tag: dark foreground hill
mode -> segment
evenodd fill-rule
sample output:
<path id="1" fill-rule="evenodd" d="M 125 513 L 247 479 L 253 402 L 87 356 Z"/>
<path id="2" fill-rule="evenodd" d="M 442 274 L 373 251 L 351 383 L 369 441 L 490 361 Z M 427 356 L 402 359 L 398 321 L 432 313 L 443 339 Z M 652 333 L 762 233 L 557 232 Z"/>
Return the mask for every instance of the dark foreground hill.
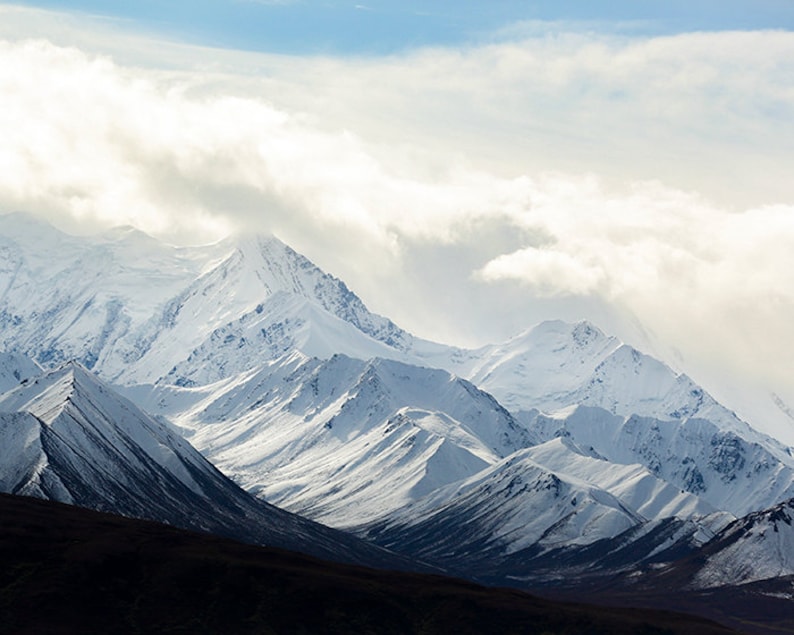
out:
<path id="1" fill-rule="evenodd" d="M 671 613 L 626 609 L 612 609 L 550 602 L 516 591 L 486 588 L 449 578 L 377 571 L 348 565 L 332 564 L 290 552 L 249 546 L 208 535 L 192 533 L 153 523 L 118 517 L 40 500 L 2 495 L 0 499 L 0 630 L 4 633 L 353 633 L 401 633 L 654 634 L 724 634 L 732 631 L 698 618 Z"/>

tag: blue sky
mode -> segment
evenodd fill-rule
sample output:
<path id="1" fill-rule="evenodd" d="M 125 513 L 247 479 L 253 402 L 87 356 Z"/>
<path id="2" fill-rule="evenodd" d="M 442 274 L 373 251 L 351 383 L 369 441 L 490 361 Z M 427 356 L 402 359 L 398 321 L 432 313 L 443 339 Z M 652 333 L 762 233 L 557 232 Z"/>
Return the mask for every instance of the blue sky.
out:
<path id="1" fill-rule="evenodd" d="M 664 34 L 703 30 L 770 29 L 794 29 L 794 2 L 786 0 L 634 0 L 609 2 L 542 0 L 528 1 L 506 0 L 438 0 L 431 2 L 380 0 L 343 1 L 335 0 L 207 0 L 199 2 L 185 0 L 118 2 L 95 0 L 51 0 L 42 2 L 22 2 L 26 6 L 91 13 L 131 21 L 129 26 L 198 44 L 286 54 L 387 54 L 430 45 L 450 46 L 480 42 L 518 23 L 528 21 L 558 21 L 592 23 L 604 28 L 626 30 L 633 33 Z"/>

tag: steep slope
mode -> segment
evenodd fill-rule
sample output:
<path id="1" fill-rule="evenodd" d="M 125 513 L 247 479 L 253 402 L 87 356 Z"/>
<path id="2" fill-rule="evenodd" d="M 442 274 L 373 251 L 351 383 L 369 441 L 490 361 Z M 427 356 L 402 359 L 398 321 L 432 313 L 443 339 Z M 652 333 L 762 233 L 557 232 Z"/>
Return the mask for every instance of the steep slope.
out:
<path id="1" fill-rule="evenodd" d="M 710 505 L 656 478 L 639 465 L 626 466 L 614 464 L 586 454 L 567 440 L 556 439 L 545 444 L 519 451 L 468 479 L 441 489 L 359 530 L 360 534 L 381 544 L 437 562 L 451 563 L 464 570 L 477 570 L 479 563 L 501 559 L 531 548 L 535 556 L 557 548 L 587 545 L 613 538 L 654 521 L 675 517 L 691 521 L 690 535 L 694 535 L 700 524 L 705 536 L 729 522 L 730 518 L 717 514 Z"/>
<path id="2" fill-rule="evenodd" d="M 734 522 L 718 535 L 704 550 L 706 560 L 692 581 L 692 587 L 699 588 L 745 584 L 757 581 L 794 575 L 794 498 L 767 510 L 751 514 Z"/>
<path id="3" fill-rule="evenodd" d="M 327 359 L 340 352 L 359 359 L 369 359 L 373 357 L 395 357 L 397 352 L 386 344 L 364 335 L 352 324 L 327 311 L 315 302 L 301 296 L 279 290 L 238 319 L 219 327 L 193 349 L 189 356 L 171 369 L 160 382 L 184 386 L 206 385 L 259 367 L 264 360 L 276 359 L 292 351 L 299 351 L 306 355 Z M 164 360 L 169 356 L 168 344 L 156 347 Z M 136 371 L 131 371 L 124 376 L 135 379 Z M 151 365 L 151 354 L 145 364 Z"/>
<path id="4" fill-rule="evenodd" d="M 293 349 L 322 354 L 347 351 L 367 357 L 388 352 L 398 354 L 410 337 L 384 318 L 370 314 L 358 298 L 340 281 L 322 272 L 307 260 L 273 237 L 256 236 L 249 238 L 231 238 L 215 247 L 226 252 L 224 257 L 170 301 L 145 326 L 137 342 L 143 356 L 115 379 L 125 384 L 150 382 L 168 374 L 166 381 L 183 385 L 210 382 L 240 373 Z M 333 345 L 320 348 L 311 344 L 327 336 Z"/>
<path id="5" fill-rule="evenodd" d="M 582 550 L 633 532 L 635 536 L 693 535 L 689 520 L 702 513 L 701 501 L 739 516 L 794 497 L 794 458 L 790 450 L 755 432 L 683 374 L 599 331 L 590 323 L 545 322 L 502 345 L 470 351 L 423 342 L 374 314 L 343 284 L 273 237 L 236 237 L 207 247 L 176 249 L 127 227 L 90 237 L 71 237 L 22 215 L 0 216 L 0 345 L 29 354 L 47 367 L 74 358 L 105 378 L 124 385 L 133 398 L 190 435 L 191 440 L 242 485 L 263 498 L 340 527 L 356 526 L 408 508 L 430 523 L 451 509 L 461 518 L 500 513 L 483 497 L 495 489 L 504 494 L 504 513 L 515 513 L 512 522 L 542 530 L 543 541 L 529 530 L 523 543 L 493 525 L 481 536 L 464 539 L 464 552 L 544 549 L 559 537 L 559 549 Z M 4 487 L 65 500 L 98 497 L 96 505 L 123 504 L 137 514 L 141 491 L 128 492 L 126 482 L 159 477 L 158 464 L 177 480 L 156 513 L 188 509 L 174 498 L 183 489 L 206 496 L 200 464 L 155 445 L 135 449 L 134 425 L 122 433 L 90 431 L 101 409 L 82 419 L 71 411 L 65 389 L 52 389 L 47 396 L 7 405 Z M 537 483 L 553 476 L 586 504 L 571 516 L 553 500 L 535 498 L 510 506 L 512 478 Z M 37 374 L 36 368 L 4 375 L 0 359 L 0 390 Z M 616 479 L 606 482 L 589 475 L 593 460 Z M 72 468 L 94 451 L 99 458 L 82 471 Z M 170 429 L 148 419 L 157 435 L 168 435 Z M 596 542 L 579 545 L 582 531 Z M 52 424 L 43 409 L 54 402 Z M 409 528 L 417 518 L 403 517 L 400 522 Z M 79 422 L 76 432 L 64 420 Z"/>
<path id="6" fill-rule="evenodd" d="M 565 434 L 581 447 L 592 448 L 607 460 L 623 464 L 641 463 L 657 477 L 708 501 L 715 507 L 739 516 L 766 508 L 794 496 L 794 457 L 791 449 L 749 427 L 685 375 L 676 373 L 664 364 L 606 335 L 586 321 L 575 324 L 556 321 L 545 322 L 503 345 L 473 352 L 467 360 L 460 362 L 460 371 L 507 405 L 527 428 L 544 440 Z"/>
<path id="7" fill-rule="evenodd" d="M 23 214 L 0 215 L 0 344 L 4 350 L 24 352 L 43 364 L 55 364 L 75 358 L 90 368 L 122 367 L 137 355 L 132 334 L 161 304 L 198 275 L 205 255 L 196 250 L 171 248 L 131 228 L 121 228 L 92 237 L 71 236 Z"/>
<path id="8" fill-rule="evenodd" d="M 167 416 L 192 434 L 191 441 L 244 487 L 270 501 L 317 520 L 340 527 L 359 524 L 417 498 L 442 485 L 467 477 L 519 448 L 532 444 L 534 440 L 491 396 L 444 371 L 421 368 L 388 360 L 376 359 L 365 362 L 338 355 L 324 361 L 295 353 L 255 371 L 205 388 L 185 389 L 161 386 L 144 398 L 141 392 L 133 393 L 153 411 Z"/>
<path id="9" fill-rule="evenodd" d="M 227 479 L 185 441 L 155 421 L 77 364 L 71 363 L 40 377 L 29 380 L 0 398 L 0 436 L 3 455 L 0 481 L 3 491 L 53 500 L 230 536 L 250 542 L 280 546 L 338 560 L 393 566 L 406 566 L 400 560 L 351 537 L 303 519 L 256 500 Z"/>
<path id="10" fill-rule="evenodd" d="M 433 362 L 451 367 L 456 374 L 463 376 L 492 393 L 511 411 L 537 409 L 548 410 L 568 405 L 564 396 L 574 393 L 593 374 L 600 363 L 620 346 L 619 339 L 606 336 L 594 326 L 586 322 L 571 324 L 557 320 L 541 323 L 501 344 L 488 346 L 472 351 L 460 352 L 449 359 L 432 356 Z"/>
<path id="11" fill-rule="evenodd" d="M 794 460 L 789 449 L 784 449 L 773 441 L 751 430 L 749 426 L 737 427 L 741 434 L 704 419 L 688 418 L 665 420 L 636 416 L 618 416 L 599 408 L 579 406 L 549 416 L 537 413 L 522 418 L 523 423 L 545 440 L 558 436 L 568 437 L 581 447 L 591 449 L 609 461 L 622 464 L 640 463 L 656 476 L 707 501 L 716 508 L 730 512 L 738 517 L 753 511 L 767 508 L 794 496 Z"/>
<path id="12" fill-rule="evenodd" d="M 547 413 L 578 404 L 603 408 L 615 414 L 648 416 L 663 419 L 678 419 L 684 417 L 702 417 L 733 428 L 741 425 L 734 414 L 717 403 L 712 397 L 685 375 L 676 373 L 663 363 L 609 336 L 587 321 L 572 324 L 557 320 L 544 322 L 500 345 L 487 347 L 455 356 L 449 360 L 433 359 L 491 393 L 512 412 L 539 410 Z"/>
<path id="13" fill-rule="evenodd" d="M 698 614 L 737 628 L 743 632 L 761 635 L 792 632 L 794 625 L 794 563 L 791 558 L 794 551 L 794 500 L 789 500 L 770 509 L 750 514 L 729 524 L 712 539 L 696 549 L 674 549 L 644 564 L 631 557 L 634 566 L 614 576 L 590 575 L 593 570 L 608 568 L 620 555 L 602 548 L 607 557 L 566 550 L 550 553 L 545 563 L 536 559 L 528 561 L 524 588 L 540 589 L 538 574 L 567 568 L 568 562 L 583 558 L 590 563 L 589 569 L 552 580 L 556 588 L 548 597 L 578 599 L 584 592 L 591 601 L 608 605 L 655 606 Z M 518 555 L 502 565 L 503 571 L 510 567 L 515 571 Z"/>
<path id="14" fill-rule="evenodd" d="M 73 358 L 109 381 L 122 384 L 152 383 L 179 366 L 166 380 L 188 382 L 211 362 L 213 377 L 197 377 L 202 382 L 230 376 L 294 349 L 327 356 L 340 352 L 363 358 L 375 356 L 403 358 L 415 344 L 444 348 L 417 340 L 385 318 L 372 314 L 343 282 L 327 274 L 272 236 L 233 237 L 212 245 L 184 248 L 168 246 L 132 228 L 122 227 L 94 236 L 71 236 L 25 214 L 0 215 L 0 349 L 22 352 L 49 367 Z"/>
<path id="15" fill-rule="evenodd" d="M 75 359 L 107 380 L 126 385 L 161 381 L 181 385 L 203 385 L 247 371 L 294 350 L 327 359 L 336 352 L 361 359 L 379 357 L 446 369 L 491 393 L 513 413 L 538 409 L 548 413 L 575 404 L 598 406 L 620 415 L 635 414 L 659 418 L 703 417 L 735 431 L 740 421 L 687 377 L 604 334 L 590 323 L 545 322 L 501 345 L 471 351 L 425 342 L 403 331 L 386 318 L 372 314 L 348 287 L 273 237 L 233 237 L 213 245 L 181 249 L 164 244 L 132 228 L 122 227 L 94 236 L 71 236 L 25 214 L 0 215 L 0 349 L 23 352 L 46 366 Z"/>

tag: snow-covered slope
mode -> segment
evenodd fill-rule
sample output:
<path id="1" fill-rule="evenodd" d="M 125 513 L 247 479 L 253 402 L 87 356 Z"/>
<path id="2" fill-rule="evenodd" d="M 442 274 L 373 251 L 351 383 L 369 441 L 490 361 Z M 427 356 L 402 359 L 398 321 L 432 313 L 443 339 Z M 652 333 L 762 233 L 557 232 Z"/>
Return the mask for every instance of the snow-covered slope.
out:
<path id="1" fill-rule="evenodd" d="M 370 313 L 358 297 L 341 281 L 325 273 L 272 236 L 234 237 L 206 247 L 179 248 L 166 245 L 132 228 L 123 227 L 95 236 L 73 237 L 25 214 L 0 215 L 0 349 L 23 352 L 47 366 L 74 358 L 104 378 L 122 384 L 151 383 L 175 370 L 168 381 L 190 381 L 190 376 L 202 373 L 208 362 L 214 364 L 210 379 L 236 374 L 292 348 L 326 356 L 339 352 L 365 358 L 374 356 L 401 357 L 418 341 L 387 319 Z"/>
<path id="2" fill-rule="evenodd" d="M 62 368 L 23 384 L 0 398 L 0 410 L 25 415 L 24 436 L 32 435 L 30 443 L 37 448 L 40 456 L 23 479 L 13 484 L 12 492 L 105 509 L 111 501 L 127 514 L 138 515 L 145 512 L 145 507 L 137 507 L 144 498 L 141 490 L 133 497 L 130 492 L 141 484 L 149 485 L 164 468 L 179 481 L 179 487 L 188 489 L 197 494 L 206 494 L 198 483 L 206 478 L 200 471 L 213 472 L 204 459 L 179 437 L 150 421 L 132 405 L 116 398 L 109 390 L 94 380 L 88 372 L 73 362 Z M 172 494 L 155 499 L 152 504 L 165 514 L 174 504 Z M 107 473 L 118 474 L 118 479 L 108 480 Z"/>
<path id="3" fill-rule="evenodd" d="M 600 363 L 621 345 L 618 339 L 606 336 L 587 322 L 572 324 L 560 321 L 546 321 L 499 345 L 488 346 L 472 351 L 460 352 L 448 358 L 434 355 L 429 356 L 433 363 L 450 367 L 457 374 L 465 377 L 493 393 L 509 410 L 554 409 L 567 404 L 566 396 L 575 392 L 593 373 Z"/>
<path id="4" fill-rule="evenodd" d="M 131 228 L 120 228 L 94 237 L 74 237 L 23 214 L 0 215 L 0 345 L 4 350 L 24 352 L 42 364 L 51 365 L 72 359 L 78 360 L 89 368 L 104 369 L 106 377 L 124 367 L 139 354 L 134 333 L 164 303 L 198 275 L 207 254 L 199 250 L 171 248 Z"/>
<path id="5" fill-rule="evenodd" d="M 435 363 L 451 369 L 492 394 L 506 407 L 513 412 L 537 410 L 551 412 L 577 404 L 596 406 L 621 415 L 637 415 L 668 419 L 699 416 L 733 427 L 739 423 L 736 416 L 717 402 L 685 375 L 676 373 L 663 363 L 605 334 L 587 320 L 572 324 L 560 321 L 546 321 L 502 344 L 464 353 L 459 351 L 445 360 L 435 354 L 429 356 Z"/>
<path id="6" fill-rule="evenodd" d="M 0 397 L 0 487 L 8 493 L 38 497 L 229 536 L 251 542 L 289 548 L 332 559 L 387 566 L 401 566 L 401 560 L 343 533 L 335 531 L 258 501 L 221 474 L 183 439 L 152 419 L 74 362 L 26 382 Z"/>
<path id="7" fill-rule="evenodd" d="M 328 357 L 338 352 L 366 358 L 378 355 L 399 356 L 410 346 L 413 338 L 386 319 L 369 312 L 358 297 L 339 280 L 328 275 L 274 237 L 228 239 L 214 248 L 226 247 L 228 254 L 164 306 L 145 326 L 137 341 L 143 357 L 118 375 L 115 380 L 128 384 L 150 382 L 167 374 L 166 381 L 179 384 L 207 383 L 249 370 L 290 350 L 299 350 L 307 354 Z"/>
<path id="8" fill-rule="evenodd" d="M 171 369 L 163 379 L 163 383 L 185 386 L 204 385 L 259 367 L 265 360 L 278 358 L 292 351 L 299 351 L 310 356 L 327 359 L 341 351 L 360 360 L 380 356 L 395 357 L 395 350 L 383 343 L 364 335 L 352 324 L 325 310 L 316 303 L 301 296 L 279 291 L 262 302 L 240 318 L 216 329 L 198 345 L 193 348 L 189 356 Z M 168 352 L 166 346 L 155 345 L 163 356 Z M 125 374 L 129 378 L 135 378 L 135 371 Z M 151 365 L 151 358 L 145 361 Z"/>
<path id="9" fill-rule="evenodd" d="M 545 469 L 561 475 L 572 481 L 579 481 L 593 487 L 606 491 L 644 519 L 653 519 L 675 517 L 685 518 L 700 517 L 715 513 L 717 509 L 696 496 L 685 492 L 657 477 L 641 464 L 625 464 L 610 462 L 599 455 L 584 451 L 569 438 L 560 437 L 528 449 L 522 454 Z"/>
<path id="10" fill-rule="evenodd" d="M 191 442 L 246 488 L 268 500 L 328 524 L 343 527 L 364 522 L 415 499 L 441 485 L 467 477 L 517 449 L 530 445 L 535 440 L 488 394 L 446 372 L 380 359 L 365 362 L 339 355 L 325 361 L 295 353 L 255 371 L 205 388 L 158 387 L 144 401 L 150 411 L 169 416 L 176 424 L 192 432 Z"/>
<path id="11" fill-rule="evenodd" d="M 233 237 L 206 247 L 174 248 L 126 226 L 90 237 L 69 236 L 25 214 L 0 215 L 0 349 L 22 352 L 48 366 L 73 358 L 111 382 L 127 385 L 161 381 L 183 385 L 202 385 L 257 368 L 261 363 L 295 350 L 326 359 L 337 353 L 361 359 L 380 357 L 448 370 L 489 392 L 512 412 L 539 409 L 548 413 L 574 404 L 598 406 L 620 415 L 635 414 L 663 419 L 698 416 L 732 428 L 738 419 L 684 375 L 606 335 L 590 323 L 545 322 L 503 344 L 470 351 L 426 342 L 410 335 L 385 318 L 372 314 L 343 282 L 327 274 L 272 236 Z"/>
<path id="12" fill-rule="evenodd" d="M 23 381 L 33 378 L 42 374 L 43 370 L 33 361 L 24 355 L 17 353 L 12 353 L 0 352 L 0 393 L 5 392 L 16 386 Z"/>
<path id="13" fill-rule="evenodd" d="M 503 344 L 468 351 L 422 341 L 368 310 L 346 286 L 273 237 L 234 237 L 206 247 L 174 248 L 128 227 L 89 237 L 71 237 L 25 215 L 0 216 L 0 348 L 29 355 L 47 368 L 72 358 L 125 389 L 127 395 L 158 418 L 159 424 L 141 414 L 157 434 L 178 441 L 171 431 L 180 430 L 240 484 L 265 499 L 343 528 L 387 519 L 405 537 L 431 525 L 442 550 L 452 553 L 456 539 L 464 553 L 546 554 L 549 549 L 576 550 L 577 558 L 606 541 L 629 557 L 634 540 L 690 541 L 700 516 L 713 508 L 739 515 L 773 506 L 794 496 L 794 460 L 791 449 L 755 432 L 687 376 L 585 323 L 544 322 Z M 151 468 L 148 460 L 163 459 L 182 487 L 206 499 L 194 468 L 160 448 L 129 449 L 131 430 L 109 435 L 98 474 L 89 464 L 80 478 L 67 470 L 83 454 L 63 446 L 51 456 L 41 440 L 63 442 L 54 432 L 66 423 L 47 424 L 40 410 L 50 397 L 21 404 L 8 397 L 5 486 L 67 498 L 82 490 L 104 492 L 108 471 L 121 478 L 127 469 L 110 469 L 130 453 L 136 480 Z M 38 368 L 0 358 L 0 391 L 30 377 L 12 396 L 43 386 Z M 109 479 L 107 504 L 125 500 L 124 488 Z M 88 430 L 103 413 L 90 410 L 78 429 Z M 97 433 L 69 432 L 82 443 L 104 438 Z M 456 521 L 472 519 L 460 536 L 453 531 Z M 30 457 L 42 457 L 41 469 L 27 470 Z"/>
<path id="14" fill-rule="evenodd" d="M 359 530 L 360 534 L 385 545 L 438 562 L 449 560 L 460 564 L 467 558 L 477 561 L 500 558 L 532 548 L 535 556 L 554 549 L 588 545 L 615 538 L 631 529 L 664 519 L 675 518 L 691 521 L 690 537 L 699 529 L 709 536 L 729 522 L 732 517 L 715 513 L 710 505 L 656 478 L 640 465 L 617 465 L 584 453 L 567 439 L 557 439 L 538 446 L 519 451 L 467 480 L 445 487 Z"/>
<path id="15" fill-rule="evenodd" d="M 699 588 L 741 584 L 783 576 L 794 576 L 794 498 L 765 511 L 751 514 L 734 522 L 706 547 L 707 558 L 705 563 L 694 577 L 693 586 Z"/>
<path id="16" fill-rule="evenodd" d="M 656 476 L 707 501 L 716 508 L 741 516 L 753 511 L 761 510 L 794 496 L 794 459 L 789 450 L 744 425 L 741 435 L 705 419 L 691 418 L 660 420 L 647 417 L 614 415 L 600 408 L 578 406 L 553 416 L 538 414 L 520 420 L 544 440 L 559 436 L 568 437 L 581 447 L 591 449 L 609 461 L 622 464 L 640 463 Z"/>

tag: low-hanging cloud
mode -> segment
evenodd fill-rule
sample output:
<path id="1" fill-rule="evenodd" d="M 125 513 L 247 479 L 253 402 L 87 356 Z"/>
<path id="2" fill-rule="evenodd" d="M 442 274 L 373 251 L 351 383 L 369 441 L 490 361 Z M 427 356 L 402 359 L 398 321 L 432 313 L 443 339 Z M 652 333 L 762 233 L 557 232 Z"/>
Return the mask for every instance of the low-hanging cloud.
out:
<path id="1" fill-rule="evenodd" d="M 171 57 L 158 66 L 140 43 L 115 50 L 111 38 L 88 38 L 96 47 L 82 46 L 74 28 L 58 42 L 9 38 L 0 45 L 0 210 L 31 210 L 69 227 L 100 227 L 128 223 L 173 240 L 206 242 L 236 229 L 272 231 L 347 281 L 377 309 L 424 336 L 473 341 L 505 337 L 508 329 L 540 319 L 569 299 L 564 317 L 582 317 L 591 301 L 605 302 L 635 317 L 691 358 L 736 369 L 792 389 L 794 346 L 788 332 L 794 320 L 794 156 L 794 130 L 787 119 L 794 110 L 794 34 L 784 32 L 695 34 L 650 38 L 563 32 L 463 49 L 428 49 L 391 57 L 349 59 L 278 57 L 175 47 Z"/>
<path id="2" fill-rule="evenodd" d="M 634 314 L 667 342 L 673 342 L 692 356 L 738 367 L 753 374 L 784 383 L 791 368 L 789 329 L 794 313 L 794 205 L 763 206 L 737 212 L 717 208 L 692 195 L 649 184 L 635 187 L 633 194 L 613 197 L 591 184 L 582 184 L 577 194 L 569 191 L 572 181 L 565 180 L 565 197 L 540 198 L 531 215 L 533 225 L 542 224 L 550 238 L 545 244 L 526 247 L 493 258 L 476 273 L 486 281 L 513 280 L 524 286 L 533 296 L 584 295 L 600 296 Z"/>

